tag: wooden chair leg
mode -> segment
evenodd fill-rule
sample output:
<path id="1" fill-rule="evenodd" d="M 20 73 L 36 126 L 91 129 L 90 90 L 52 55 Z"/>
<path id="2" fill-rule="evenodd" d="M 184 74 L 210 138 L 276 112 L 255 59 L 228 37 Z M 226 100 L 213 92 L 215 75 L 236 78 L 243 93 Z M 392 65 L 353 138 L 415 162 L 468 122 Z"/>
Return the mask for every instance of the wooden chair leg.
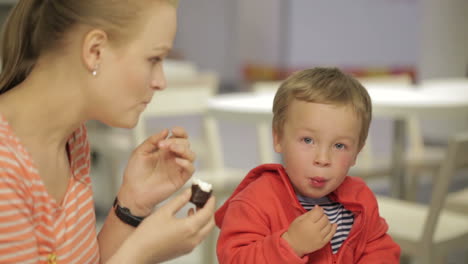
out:
<path id="1" fill-rule="evenodd" d="M 412 259 L 408 256 L 401 256 L 400 259 L 400 264 L 413 264 L 413 263 Z"/>
<path id="2" fill-rule="evenodd" d="M 407 178 L 408 180 L 406 184 L 405 193 L 405 199 L 409 201 L 416 201 L 418 196 L 419 186 L 419 176 L 418 171 L 414 168 L 410 167 L 406 169 Z"/>
<path id="3" fill-rule="evenodd" d="M 200 263 L 207 264 L 215 264 L 214 256 L 215 254 L 216 242 L 217 234 L 216 230 L 213 230 L 207 237 L 202 245 L 203 247 L 202 258 L 202 262 Z"/>

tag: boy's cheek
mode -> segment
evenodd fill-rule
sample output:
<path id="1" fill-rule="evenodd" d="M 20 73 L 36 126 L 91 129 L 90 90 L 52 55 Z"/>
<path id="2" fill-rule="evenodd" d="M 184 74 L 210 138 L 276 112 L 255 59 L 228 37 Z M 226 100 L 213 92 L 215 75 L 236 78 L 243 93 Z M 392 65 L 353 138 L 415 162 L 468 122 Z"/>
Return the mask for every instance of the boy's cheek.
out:
<path id="1" fill-rule="evenodd" d="M 341 157 L 338 162 L 341 168 L 349 169 L 351 167 L 355 165 L 357 156 L 355 155 L 346 155 L 342 157 Z"/>

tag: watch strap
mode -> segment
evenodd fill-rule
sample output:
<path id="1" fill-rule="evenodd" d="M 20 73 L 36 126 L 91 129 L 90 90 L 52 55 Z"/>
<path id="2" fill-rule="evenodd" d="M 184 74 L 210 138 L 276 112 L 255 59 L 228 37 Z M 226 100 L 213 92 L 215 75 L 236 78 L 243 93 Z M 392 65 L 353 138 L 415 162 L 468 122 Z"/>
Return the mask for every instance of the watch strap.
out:
<path id="1" fill-rule="evenodd" d="M 116 197 L 113 204 L 115 215 L 123 222 L 134 227 L 136 227 L 142 222 L 145 217 L 136 216 L 131 213 L 130 209 L 123 207 L 120 206 L 118 198 Z"/>

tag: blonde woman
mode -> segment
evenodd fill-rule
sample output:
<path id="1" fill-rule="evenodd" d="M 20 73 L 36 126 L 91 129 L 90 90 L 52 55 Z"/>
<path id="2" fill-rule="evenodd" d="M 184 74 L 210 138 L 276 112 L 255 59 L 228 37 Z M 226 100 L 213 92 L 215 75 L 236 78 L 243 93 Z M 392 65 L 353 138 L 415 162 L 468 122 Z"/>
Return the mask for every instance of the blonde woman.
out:
<path id="1" fill-rule="evenodd" d="M 162 91 L 166 84 L 161 62 L 171 49 L 176 29 L 176 2 L 168 0 L 137 0 L 127 1 L 105 0 L 20 0 L 9 15 L 4 32 L 2 51 L 2 72 L 0 76 L 0 263 L 150 263 L 164 261 L 187 253 L 200 243 L 213 227 L 214 198 L 210 199 L 204 208 L 179 219 L 173 215 L 190 199 L 190 189 L 183 192 L 153 212 L 153 208 L 183 186 L 193 173 L 195 155 L 190 149 L 186 131 L 178 126 L 152 136 L 134 150 L 123 176 L 123 181 L 114 205 L 108 216 L 100 233 L 96 235 L 94 210 L 89 172 L 90 167 L 89 148 L 84 123 L 88 120 L 97 120 L 115 127 L 131 128 L 135 126 L 141 113 L 151 100 L 154 93 Z"/>

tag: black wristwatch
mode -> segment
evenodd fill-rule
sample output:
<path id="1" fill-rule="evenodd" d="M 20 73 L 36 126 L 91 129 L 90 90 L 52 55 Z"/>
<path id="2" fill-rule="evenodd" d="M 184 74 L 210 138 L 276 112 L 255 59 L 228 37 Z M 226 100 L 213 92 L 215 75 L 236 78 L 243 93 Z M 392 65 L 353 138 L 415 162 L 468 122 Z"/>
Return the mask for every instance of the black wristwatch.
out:
<path id="1" fill-rule="evenodd" d="M 131 213 L 129 209 L 125 207 L 121 207 L 119 204 L 118 198 L 116 197 L 113 204 L 115 215 L 123 222 L 134 227 L 136 227 L 142 222 L 145 217 L 136 216 Z"/>

